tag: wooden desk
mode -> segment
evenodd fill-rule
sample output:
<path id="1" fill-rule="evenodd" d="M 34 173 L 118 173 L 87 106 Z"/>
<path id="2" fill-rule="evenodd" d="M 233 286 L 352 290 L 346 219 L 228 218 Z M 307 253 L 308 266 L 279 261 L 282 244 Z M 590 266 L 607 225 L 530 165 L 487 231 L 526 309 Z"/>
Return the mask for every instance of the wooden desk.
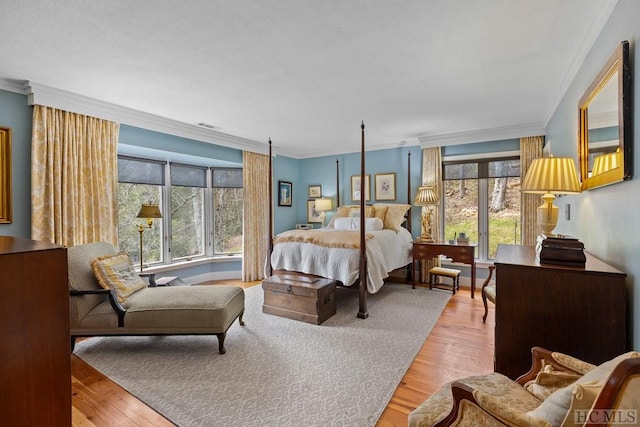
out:
<path id="1" fill-rule="evenodd" d="M 419 270 L 416 266 L 417 261 L 419 266 L 419 261 L 437 257 L 440 255 L 444 255 L 456 262 L 467 264 L 471 265 L 471 298 L 475 298 L 476 278 L 475 250 L 476 244 L 471 244 L 463 245 L 435 242 L 437 243 L 430 243 L 418 241 L 414 241 L 412 253 L 413 255 L 413 283 L 415 284 L 417 275 L 419 275 Z"/>
<path id="2" fill-rule="evenodd" d="M 499 245 L 495 259 L 497 300 L 495 307 L 495 370 L 513 379 L 527 371 L 531 364 L 531 347 L 538 346 L 571 355 L 593 364 L 599 364 L 627 351 L 626 337 L 627 329 L 625 274 L 586 252 L 586 267 L 574 267 L 539 263 L 536 259 L 534 246 Z"/>

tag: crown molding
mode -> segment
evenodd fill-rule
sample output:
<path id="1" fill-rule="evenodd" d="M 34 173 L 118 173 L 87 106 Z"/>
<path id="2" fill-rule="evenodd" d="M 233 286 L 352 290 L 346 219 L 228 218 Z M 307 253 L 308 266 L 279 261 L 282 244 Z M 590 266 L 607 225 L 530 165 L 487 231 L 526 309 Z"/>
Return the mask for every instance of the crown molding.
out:
<path id="1" fill-rule="evenodd" d="M 263 154 L 268 154 L 268 145 L 217 131 L 151 114 L 55 88 L 34 82 L 28 81 L 23 84 L 22 93 L 28 96 L 28 105 L 39 104 L 77 113 L 96 117 L 150 130 L 223 146 Z"/>
<path id="2" fill-rule="evenodd" d="M 489 141 L 494 141 L 532 136 L 545 135 L 546 131 L 541 121 L 523 124 L 477 130 L 437 135 L 420 136 L 418 139 L 422 148 L 480 142 Z"/>

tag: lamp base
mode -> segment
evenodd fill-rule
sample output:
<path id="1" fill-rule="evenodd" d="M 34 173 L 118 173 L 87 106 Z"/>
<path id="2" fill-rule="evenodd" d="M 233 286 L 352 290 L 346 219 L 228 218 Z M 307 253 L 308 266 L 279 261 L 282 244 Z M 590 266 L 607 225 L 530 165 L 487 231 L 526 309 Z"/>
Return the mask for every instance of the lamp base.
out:
<path id="1" fill-rule="evenodd" d="M 557 206 L 553 205 L 553 201 L 556 197 L 552 194 L 548 193 L 542 197 L 544 203 L 537 208 L 537 222 L 542 234 L 547 236 L 551 236 L 557 224 L 559 214 L 559 210 Z"/>

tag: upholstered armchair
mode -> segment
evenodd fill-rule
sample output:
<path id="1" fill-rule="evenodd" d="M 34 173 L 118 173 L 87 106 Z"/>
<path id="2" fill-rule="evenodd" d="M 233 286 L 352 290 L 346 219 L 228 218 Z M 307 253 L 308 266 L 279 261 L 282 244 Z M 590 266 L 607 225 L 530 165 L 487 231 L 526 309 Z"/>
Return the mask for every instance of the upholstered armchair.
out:
<path id="1" fill-rule="evenodd" d="M 535 347 L 532 351 L 532 365 L 531 370 L 514 381 L 498 373 L 469 377 L 446 384 L 412 412 L 409 416 L 409 427 L 446 426 L 530 426 L 534 427 L 602 425 L 606 417 L 616 416 L 618 421 L 640 422 L 640 352 L 628 352 L 598 366 L 592 365 L 568 355 Z"/>

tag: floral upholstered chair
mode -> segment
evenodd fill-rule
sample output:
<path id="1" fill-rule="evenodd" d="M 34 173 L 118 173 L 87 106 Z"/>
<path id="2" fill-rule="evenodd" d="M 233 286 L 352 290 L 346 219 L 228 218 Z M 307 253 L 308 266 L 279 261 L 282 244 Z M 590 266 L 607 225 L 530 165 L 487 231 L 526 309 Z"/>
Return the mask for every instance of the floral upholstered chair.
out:
<path id="1" fill-rule="evenodd" d="M 409 416 L 409 427 L 446 426 L 545 426 L 575 426 L 606 425 L 614 416 L 616 421 L 626 425 L 633 421 L 640 424 L 640 352 L 628 352 L 598 366 L 592 365 L 567 355 L 535 347 L 532 351 L 533 361 L 531 370 L 514 381 L 499 373 L 470 377 L 449 383 L 444 386 L 414 410 Z"/>

